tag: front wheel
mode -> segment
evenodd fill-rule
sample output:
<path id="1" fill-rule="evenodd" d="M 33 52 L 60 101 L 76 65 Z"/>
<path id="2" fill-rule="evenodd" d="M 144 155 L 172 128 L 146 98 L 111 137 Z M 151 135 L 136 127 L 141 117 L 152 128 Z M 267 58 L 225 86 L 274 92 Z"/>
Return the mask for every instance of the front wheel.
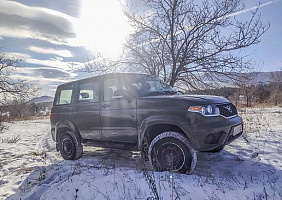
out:
<path id="1" fill-rule="evenodd" d="M 60 138 L 59 150 L 62 156 L 65 160 L 75 160 L 81 157 L 83 152 L 83 148 L 81 144 L 78 141 L 74 134 L 70 131 L 65 131 Z"/>
<path id="2" fill-rule="evenodd" d="M 177 132 L 164 132 L 153 139 L 150 145 L 148 154 L 150 162 L 157 171 L 173 171 L 185 174 L 189 174 L 192 172 L 196 165 L 197 160 L 197 156 L 196 152 L 192 147 L 190 143 L 186 137 Z"/>

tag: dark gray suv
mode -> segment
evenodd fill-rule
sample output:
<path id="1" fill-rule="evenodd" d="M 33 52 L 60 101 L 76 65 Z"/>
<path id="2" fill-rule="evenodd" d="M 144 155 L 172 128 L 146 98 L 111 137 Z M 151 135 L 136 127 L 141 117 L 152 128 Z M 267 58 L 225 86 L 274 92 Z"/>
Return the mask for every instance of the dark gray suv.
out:
<path id="1" fill-rule="evenodd" d="M 180 95 L 168 85 L 156 77 L 144 74 L 119 73 L 99 76 L 76 81 L 60 85 L 57 89 L 50 118 L 52 139 L 56 142 L 56 147 L 64 159 L 71 160 L 81 158 L 83 151 L 83 145 L 91 145 L 100 147 L 123 148 L 130 150 L 140 150 L 143 158 L 150 161 L 157 171 L 163 171 L 170 170 L 188 174 L 194 169 L 197 159 L 197 152 L 218 152 L 241 135 L 243 131 L 243 123 L 234 105 L 224 98 L 215 96 L 191 95 Z"/>

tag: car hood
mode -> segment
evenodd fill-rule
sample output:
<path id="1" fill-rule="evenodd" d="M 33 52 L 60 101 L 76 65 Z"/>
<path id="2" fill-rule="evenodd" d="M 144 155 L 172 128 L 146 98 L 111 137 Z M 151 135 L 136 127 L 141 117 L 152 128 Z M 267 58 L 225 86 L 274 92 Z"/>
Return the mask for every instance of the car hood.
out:
<path id="1" fill-rule="evenodd" d="M 191 103 L 196 105 L 196 104 L 200 105 L 205 104 L 218 104 L 229 103 L 229 102 L 226 98 L 218 96 L 208 95 L 160 95 L 156 96 L 148 96 L 144 98 L 161 99 L 168 99 L 183 100 L 188 101 Z"/>

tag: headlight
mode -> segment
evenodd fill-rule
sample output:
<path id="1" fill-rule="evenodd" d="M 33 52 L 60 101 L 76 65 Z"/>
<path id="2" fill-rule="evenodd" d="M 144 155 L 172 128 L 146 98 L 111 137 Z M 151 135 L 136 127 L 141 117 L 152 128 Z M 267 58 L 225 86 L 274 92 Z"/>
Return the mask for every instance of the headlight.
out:
<path id="1" fill-rule="evenodd" d="M 190 112 L 196 112 L 200 113 L 205 116 L 219 116 L 220 112 L 219 114 L 219 108 L 217 106 L 213 105 L 203 105 L 201 106 L 190 106 L 188 110 Z"/>

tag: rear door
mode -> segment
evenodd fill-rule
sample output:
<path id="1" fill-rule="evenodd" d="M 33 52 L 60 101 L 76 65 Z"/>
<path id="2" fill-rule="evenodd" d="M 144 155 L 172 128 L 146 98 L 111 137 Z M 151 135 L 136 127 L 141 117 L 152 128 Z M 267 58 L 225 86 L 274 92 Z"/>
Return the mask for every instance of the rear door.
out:
<path id="1" fill-rule="evenodd" d="M 85 81 L 77 83 L 76 101 L 75 108 L 76 112 L 74 116 L 74 122 L 78 129 L 83 139 L 101 140 L 102 138 L 101 130 L 100 113 L 100 86 L 100 78 L 95 78 L 97 79 L 92 79 Z"/>
<path id="2" fill-rule="evenodd" d="M 137 142 L 136 112 L 136 99 L 133 95 L 129 95 L 128 89 L 123 81 L 123 77 L 116 75 L 110 75 L 106 76 L 103 76 L 103 83 L 102 88 L 103 94 L 103 98 L 101 102 L 101 111 L 100 113 L 102 130 L 103 140 L 108 142 L 135 143 Z"/>

